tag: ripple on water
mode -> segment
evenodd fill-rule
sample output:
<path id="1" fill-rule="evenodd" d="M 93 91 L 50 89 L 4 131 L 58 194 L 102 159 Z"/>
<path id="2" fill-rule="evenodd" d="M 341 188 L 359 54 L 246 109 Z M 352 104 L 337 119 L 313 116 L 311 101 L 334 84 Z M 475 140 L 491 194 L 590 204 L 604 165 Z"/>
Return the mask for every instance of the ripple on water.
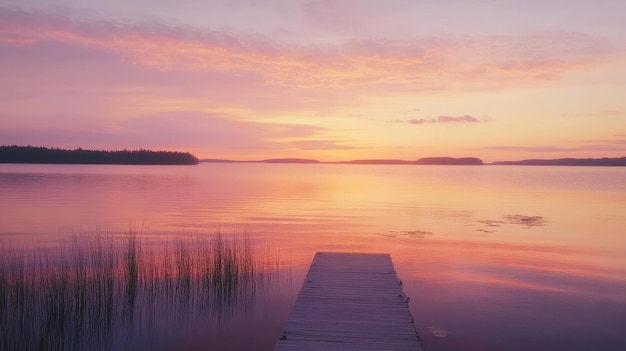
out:
<path id="1" fill-rule="evenodd" d="M 429 332 L 435 336 L 437 337 L 444 338 L 448 336 L 449 334 L 449 332 L 443 329 L 434 327 L 428 327 Z"/>
<path id="2" fill-rule="evenodd" d="M 475 230 L 487 233 L 494 233 L 499 231 L 494 229 L 506 224 L 513 225 L 520 225 L 524 228 L 528 229 L 534 227 L 545 226 L 547 222 L 545 218 L 541 216 L 536 216 L 522 215 L 517 214 L 513 215 L 503 215 L 501 220 L 482 220 L 477 222 L 481 224 L 484 226 L 483 227 Z"/>

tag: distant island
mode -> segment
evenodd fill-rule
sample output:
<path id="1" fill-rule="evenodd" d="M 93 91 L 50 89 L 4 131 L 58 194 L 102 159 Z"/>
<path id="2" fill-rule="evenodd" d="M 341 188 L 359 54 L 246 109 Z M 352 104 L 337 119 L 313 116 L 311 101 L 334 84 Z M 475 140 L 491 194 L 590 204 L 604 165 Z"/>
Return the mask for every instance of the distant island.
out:
<path id="1" fill-rule="evenodd" d="M 377 165 L 460 165 L 464 166 L 487 165 L 509 165 L 532 166 L 626 166 L 626 157 L 616 158 L 599 158 L 595 159 L 589 158 L 584 159 L 580 158 L 546 159 L 530 159 L 518 161 L 498 161 L 491 163 L 484 163 L 481 159 L 472 157 L 459 158 L 447 157 L 426 157 L 415 160 L 387 159 L 362 159 L 346 161 L 339 161 L 329 162 L 312 159 L 292 158 L 280 158 L 250 161 L 241 161 L 226 159 L 203 159 L 199 162 L 217 162 L 224 163 L 228 162 L 239 163 L 306 163 L 310 164 L 314 163 L 327 164 L 354 164 Z"/>
<path id="2" fill-rule="evenodd" d="M 626 166 L 626 157 L 619 158 L 587 158 L 583 159 L 575 158 L 549 159 L 530 159 L 518 161 L 499 161 L 491 163 L 494 165 L 513 165 L 536 166 Z"/>
<path id="3" fill-rule="evenodd" d="M 396 165 L 482 165 L 484 164 L 482 160 L 477 158 L 463 158 L 441 157 L 429 157 L 416 160 L 382 159 L 368 159 L 345 161 L 329 162 L 325 162 L 313 159 L 291 158 L 280 158 L 252 161 L 239 161 L 227 159 L 201 159 L 200 162 L 215 163 L 231 163 L 235 162 L 242 163 L 302 163 L 347 164 L 373 164 Z"/>
<path id="4" fill-rule="evenodd" d="M 136 165 L 194 165 L 198 163 L 198 159 L 193 155 L 187 152 L 156 151 L 146 150 L 131 150 L 114 151 L 94 150 L 84 150 L 80 148 L 73 150 L 69 150 L 57 148 L 34 147 L 30 146 L 14 146 L 0 146 L 0 163 L 27 163 L 50 164 L 113 164 Z"/>

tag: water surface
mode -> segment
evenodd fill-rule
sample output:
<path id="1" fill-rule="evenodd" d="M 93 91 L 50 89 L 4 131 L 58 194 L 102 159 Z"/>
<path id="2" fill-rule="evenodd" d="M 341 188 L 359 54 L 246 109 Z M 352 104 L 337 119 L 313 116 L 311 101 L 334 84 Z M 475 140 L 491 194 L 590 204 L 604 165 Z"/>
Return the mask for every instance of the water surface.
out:
<path id="1" fill-rule="evenodd" d="M 150 308 L 150 296 L 143 294 L 132 308 L 141 318 L 129 319 L 122 306 L 111 323 L 114 331 L 102 338 L 103 349 L 188 349 L 271 350 L 289 313 L 315 251 L 390 252 L 407 294 L 418 332 L 427 350 L 554 350 L 626 350 L 626 293 L 626 168 L 487 166 L 478 167 L 456 166 L 212 163 L 188 166 L 4 165 L 0 165 L 0 243 L 15 256 L 46 252 L 62 258 L 81 237 L 126 237 L 131 227 L 146 247 L 155 247 L 153 257 L 181 257 L 159 250 L 181 240 L 215 237 L 216 232 L 246 234 L 265 265 L 256 272 L 263 283 L 243 294 L 245 303 L 189 309 L 180 295 L 158 295 L 158 300 L 170 296 L 170 310 Z M 215 307 L 225 308 L 226 315 L 216 313 Z"/>

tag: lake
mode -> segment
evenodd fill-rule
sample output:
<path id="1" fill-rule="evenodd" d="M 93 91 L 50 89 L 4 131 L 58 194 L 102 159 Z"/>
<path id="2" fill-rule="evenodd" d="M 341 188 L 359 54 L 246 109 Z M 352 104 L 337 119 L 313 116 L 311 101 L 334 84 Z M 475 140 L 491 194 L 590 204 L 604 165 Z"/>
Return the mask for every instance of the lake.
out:
<path id="1" fill-rule="evenodd" d="M 9 350 L 20 343 L 34 349 L 43 344 L 49 349 L 240 350 L 271 350 L 281 333 L 315 251 L 390 252 L 409 302 L 417 331 L 426 350 L 626 350 L 626 168 L 578 167 L 362 165 L 322 164 L 203 163 L 196 166 L 38 165 L 0 164 L 0 248 L 3 252 L 0 293 L 2 348 Z M 201 256 L 222 257 L 231 247 L 237 273 L 216 270 Z M 212 269 L 204 273 L 195 267 L 203 264 Z M 60 298 L 52 301 L 50 290 Z"/>

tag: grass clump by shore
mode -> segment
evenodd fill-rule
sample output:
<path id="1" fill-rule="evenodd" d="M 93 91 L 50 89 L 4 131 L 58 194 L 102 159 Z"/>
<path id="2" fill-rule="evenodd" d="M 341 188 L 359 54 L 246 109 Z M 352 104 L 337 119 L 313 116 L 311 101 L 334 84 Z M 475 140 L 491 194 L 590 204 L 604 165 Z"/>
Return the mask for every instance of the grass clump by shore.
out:
<path id="1" fill-rule="evenodd" d="M 248 236 L 228 238 L 219 233 L 209 237 L 184 235 L 166 242 L 147 242 L 131 231 L 125 237 L 99 236 L 81 239 L 75 238 L 69 246 L 56 250 L 31 250 L 3 249 L 0 258 L 0 350 L 60 350 L 111 349 L 120 339 L 129 338 L 140 329 L 141 334 L 155 332 L 163 316 L 179 328 L 188 323 L 212 320 L 218 324 L 249 309 L 258 293 L 274 275 L 267 257 L 258 254 Z"/>

